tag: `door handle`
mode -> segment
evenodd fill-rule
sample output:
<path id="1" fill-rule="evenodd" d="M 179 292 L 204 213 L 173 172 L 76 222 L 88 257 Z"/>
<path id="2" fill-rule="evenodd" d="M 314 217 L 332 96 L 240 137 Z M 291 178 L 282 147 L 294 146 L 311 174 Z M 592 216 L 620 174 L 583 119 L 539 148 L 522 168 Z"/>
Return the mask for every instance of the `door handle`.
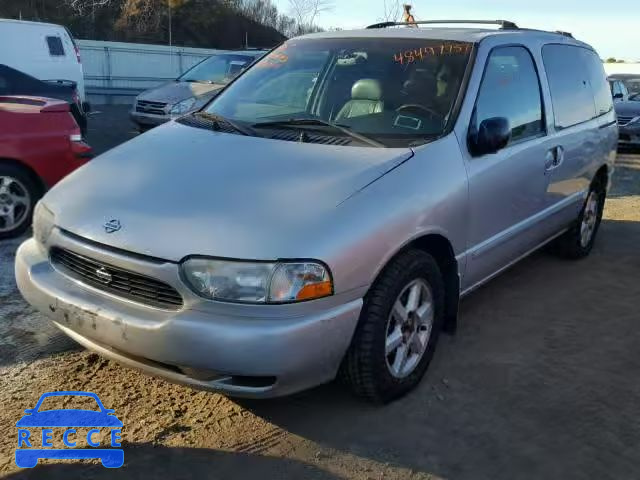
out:
<path id="1" fill-rule="evenodd" d="M 550 172 L 561 166 L 564 160 L 564 148 L 561 146 L 557 146 L 550 149 L 547 153 L 545 159 L 545 173 Z"/>

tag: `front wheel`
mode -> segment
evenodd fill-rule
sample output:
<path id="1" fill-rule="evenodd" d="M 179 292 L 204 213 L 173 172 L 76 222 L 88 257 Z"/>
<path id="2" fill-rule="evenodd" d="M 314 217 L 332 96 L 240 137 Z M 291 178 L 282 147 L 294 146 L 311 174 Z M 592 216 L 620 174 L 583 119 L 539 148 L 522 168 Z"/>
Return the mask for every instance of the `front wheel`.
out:
<path id="1" fill-rule="evenodd" d="M 420 250 L 410 250 L 395 258 L 385 269 L 367 294 L 353 340 L 341 367 L 341 376 L 357 396 L 378 403 L 386 403 L 407 393 L 419 383 L 426 370 L 434 352 L 444 318 L 444 284 L 438 264 L 432 256 Z"/>
<path id="2" fill-rule="evenodd" d="M 599 177 L 593 181 L 585 202 L 578 218 L 572 227 L 560 237 L 552 244 L 553 251 L 563 257 L 573 259 L 578 259 L 586 257 L 592 250 L 601 221 L 603 213 L 606 196 L 606 182 L 603 178 Z"/>

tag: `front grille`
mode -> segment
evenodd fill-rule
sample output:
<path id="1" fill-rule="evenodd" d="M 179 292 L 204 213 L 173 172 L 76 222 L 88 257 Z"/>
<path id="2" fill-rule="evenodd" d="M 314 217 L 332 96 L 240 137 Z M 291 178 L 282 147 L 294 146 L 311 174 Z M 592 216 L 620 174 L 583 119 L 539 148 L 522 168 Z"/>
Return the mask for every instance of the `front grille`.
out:
<path id="1" fill-rule="evenodd" d="M 124 298 L 155 307 L 175 310 L 182 307 L 183 301 L 179 293 L 171 286 L 161 281 L 104 263 L 89 258 L 62 248 L 53 247 L 50 252 L 51 261 L 53 265 L 60 268 L 64 273 L 93 287 Z"/>
<path id="2" fill-rule="evenodd" d="M 618 125 L 621 126 L 625 126 L 632 121 L 634 117 L 630 116 L 619 116 L 617 117 Z"/>
<path id="3" fill-rule="evenodd" d="M 136 106 L 136 112 L 153 114 L 158 115 L 166 115 L 165 108 L 168 103 L 150 101 L 138 100 Z"/>

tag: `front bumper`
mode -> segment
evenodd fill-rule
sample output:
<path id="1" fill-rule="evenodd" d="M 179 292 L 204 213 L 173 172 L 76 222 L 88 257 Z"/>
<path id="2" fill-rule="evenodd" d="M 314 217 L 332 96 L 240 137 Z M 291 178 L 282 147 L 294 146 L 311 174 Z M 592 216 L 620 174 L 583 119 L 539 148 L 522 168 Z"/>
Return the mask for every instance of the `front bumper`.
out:
<path id="1" fill-rule="evenodd" d="M 129 114 L 131 121 L 141 127 L 151 128 L 165 123 L 172 119 L 169 114 L 159 115 L 137 112 L 133 109 Z"/>
<path id="2" fill-rule="evenodd" d="M 626 145 L 640 145 L 640 124 L 634 125 L 619 126 L 619 144 Z"/>
<path id="3" fill-rule="evenodd" d="M 59 271 L 51 264 L 45 250 L 30 238 L 20 246 L 16 256 L 16 280 L 21 293 L 28 302 L 52 319 L 59 328 L 83 346 L 120 363 L 175 382 L 232 395 L 259 398 L 281 396 L 312 387 L 333 380 L 354 333 L 362 304 L 362 298 L 346 300 L 342 295 L 299 304 L 263 306 L 228 304 L 208 301 L 191 297 L 180 282 L 176 264 L 146 265 L 159 271 L 185 296 L 185 306 L 179 311 L 169 311 L 151 307 L 117 297 L 83 284 Z M 57 244 L 104 262 L 138 264 L 143 262 L 69 237 L 54 229 Z"/>

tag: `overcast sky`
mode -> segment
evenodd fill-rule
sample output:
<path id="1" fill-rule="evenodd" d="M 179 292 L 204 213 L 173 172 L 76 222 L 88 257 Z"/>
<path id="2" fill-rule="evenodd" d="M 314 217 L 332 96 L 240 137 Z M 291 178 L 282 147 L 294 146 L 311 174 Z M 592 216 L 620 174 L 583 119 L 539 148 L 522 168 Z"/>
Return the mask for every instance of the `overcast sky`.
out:
<path id="1" fill-rule="evenodd" d="M 461 0 L 455 1 L 410 0 L 400 3 L 412 3 L 415 19 L 503 19 L 512 20 L 522 27 L 570 31 L 577 38 L 591 44 L 603 58 L 612 57 L 634 60 L 640 60 L 640 0 L 603 1 L 599 0 L 535 0 L 525 2 L 521 0 Z M 358 28 L 381 20 L 383 13 L 383 0 L 335 0 L 333 10 L 322 14 L 317 22 L 322 27 Z M 273 0 L 282 12 L 290 13 L 289 0 Z"/>

